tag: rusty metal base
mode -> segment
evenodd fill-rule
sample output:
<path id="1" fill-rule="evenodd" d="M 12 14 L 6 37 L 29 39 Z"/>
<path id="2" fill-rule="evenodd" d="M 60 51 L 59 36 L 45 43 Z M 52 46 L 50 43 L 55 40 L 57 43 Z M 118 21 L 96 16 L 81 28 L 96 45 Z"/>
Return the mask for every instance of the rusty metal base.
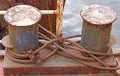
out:
<path id="1" fill-rule="evenodd" d="M 67 58 L 56 54 L 56 55 L 53 56 L 48 59 L 39 66 L 38 66 L 34 64 L 22 64 L 15 62 L 11 60 L 5 55 L 4 60 L 4 66 L 3 68 L 4 72 L 4 76 L 30 76 L 28 75 L 32 76 L 47 75 L 56 75 L 71 74 L 102 74 L 100 73 L 105 74 L 109 74 L 110 72 L 97 69 L 86 66 L 76 62 L 74 60 L 70 59 Z M 114 64 L 112 65 L 116 65 L 117 63 L 115 59 L 113 58 L 115 57 L 111 57 L 108 62 L 109 63 Z M 96 62 L 92 63 L 93 65 L 97 63 L 94 63 Z"/>

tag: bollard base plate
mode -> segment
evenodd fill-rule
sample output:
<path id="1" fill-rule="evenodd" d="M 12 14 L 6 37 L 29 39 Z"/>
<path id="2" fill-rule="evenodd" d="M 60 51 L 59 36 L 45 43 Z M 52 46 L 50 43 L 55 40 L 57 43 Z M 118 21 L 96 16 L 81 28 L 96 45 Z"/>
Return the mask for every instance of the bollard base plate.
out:
<path id="1" fill-rule="evenodd" d="M 18 76 L 27 76 L 25 75 L 30 76 L 28 75 L 32 76 L 30 75 L 34 76 L 39 75 L 37 76 L 42 75 L 56 75 L 71 74 L 97 74 L 95 75 L 99 74 L 97 75 L 102 74 L 102 75 L 105 74 L 110 74 L 110 72 L 101 70 L 99 69 L 97 69 L 86 66 L 74 61 L 74 60 L 67 58 L 57 54 L 53 55 L 53 56 L 49 58 L 38 66 L 34 64 L 23 64 L 15 62 L 11 60 L 5 55 L 4 60 L 4 64 L 3 68 L 4 72 L 4 76 L 13 76 L 11 75 Z M 117 63 L 114 57 L 112 57 L 108 59 L 108 63 L 110 63 L 112 65 L 117 65 Z M 94 65 L 95 64 L 97 63 L 94 62 L 89 62 Z"/>

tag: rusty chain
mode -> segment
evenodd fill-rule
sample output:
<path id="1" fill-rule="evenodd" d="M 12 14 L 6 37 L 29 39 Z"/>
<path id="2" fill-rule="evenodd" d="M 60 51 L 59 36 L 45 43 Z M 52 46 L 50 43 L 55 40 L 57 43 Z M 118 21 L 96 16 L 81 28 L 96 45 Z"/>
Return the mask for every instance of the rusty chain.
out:
<path id="1" fill-rule="evenodd" d="M 100 53 L 91 51 L 86 49 L 79 44 L 74 41 L 69 40 L 69 38 L 81 37 L 80 36 L 82 35 L 76 35 L 65 37 L 59 37 L 55 35 L 40 25 L 39 24 L 39 28 L 43 29 L 46 33 L 50 34 L 54 39 L 51 39 L 45 35 L 41 33 L 39 33 L 41 37 L 42 36 L 47 42 L 48 43 L 44 43 L 42 46 L 35 50 L 32 49 L 28 50 L 29 51 L 24 54 L 18 54 L 9 50 L 12 50 L 9 48 L 6 49 L 6 55 L 12 60 L 16 62 L 27 64 L 31 64 L 34 63 L 38 65 L 43 61 L 47 60 L 50 57 L 57 53 L 58 54 L 64 56 L 73 60 L 77 62 L 88 66 L 91 67 L 99 69 L 111 71 L 113 73 L 117 76 L 119 76 L 119 74 L 115 71 L 119 69 L 120 69 L 120 67 L 116 66 L 114 66 L 108 65 L 102 60 L 111 56 L 118 57 L 120 56 L 120 53 L 110 53 L 111 49 L 112 50 L 111 46 L 112 46 L 114 42 L 109 44 L 109 49 L 107 53 Z M 50 51 L 52 52 L 50 53 L 45 57 L 43 58 L 40 57 L 40 51 L 45 48 L 47 48 L 48 47 L 54 49 Z M 85 53 L 91 57 L 80 56 L 77 56 L 73 53 L 75 52 L 70 52 L 69 48 L 70 49 L 74 49 L 73 50 L 78 52 L 81 53 Z M 96 61 L 100 63 L 102 65 L 93 65 L 89 63 L 88 63 L 84 60 L 91 61 Z M 54 48 L 49 46 L 51 44 L 55 46 Z M 69 46 L 70 44 L 75 46 L 76 47 L 71 47 Z"/>

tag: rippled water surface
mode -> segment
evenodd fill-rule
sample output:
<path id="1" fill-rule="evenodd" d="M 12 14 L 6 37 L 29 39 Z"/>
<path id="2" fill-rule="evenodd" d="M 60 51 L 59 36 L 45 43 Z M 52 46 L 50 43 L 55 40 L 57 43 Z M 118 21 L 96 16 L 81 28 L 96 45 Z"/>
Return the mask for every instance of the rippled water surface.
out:
<path id="1" fill-rule="evenodd" d="M 80 15 L 80 11 L 84 6 L 89 5 L 96 4 L 105 5 L 112 8 L 117 14 L 117 20 L 113 23 L 111 35 L 112 34 L 116 37 L 117 43 L 112 47 L 120 48 L 120 7 L 119 9 L 120 5 L 120 0 L 66 0 L 66 4 L 64 9 L 63 22 L 63 33 L 66 37 L 67 36 L 75 34 L 81 34 L 82 26 L 82 19 Z"/>

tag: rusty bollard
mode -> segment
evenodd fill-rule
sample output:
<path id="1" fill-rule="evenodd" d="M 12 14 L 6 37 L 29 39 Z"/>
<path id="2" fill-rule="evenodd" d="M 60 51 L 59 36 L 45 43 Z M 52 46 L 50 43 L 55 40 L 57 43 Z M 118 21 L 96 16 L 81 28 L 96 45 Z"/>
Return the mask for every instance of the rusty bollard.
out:
<path id="1" fill-rule="evenodd" d="M 82 9 L 81 13 L 80 13 L 83 19 L 82 33 L 81 42 L 80 44 L 85 48 L 92 51 L 97 52 L 99 52 L 106 53 L 108 49 L 108 45 L 110 41 L 110 37 L 111 33 L 112 24 L 116 19 L 116 13 L 109 7 L 107 7 L 103 5 L 89 5 L 91 6 L 87 6 Z"/>
<path id="2" fill-rule="evenodd" d="M 38 28 L 37 23 L 40 19 L 41 18 L 41 14 L 39 10 L 39 9 L 36 8 L 32 6 L 28 5 L 18 5 L 13 7 L 12 7 L 6 11 L 5 15 L 4 16 L 5 19 L 8 24 L 10 41 L 13 46 L 13 49 L 18 53 L 23 53 L 30 49 L 34 49 L 38 48 L 39 44 L 38 46 Z"/>

